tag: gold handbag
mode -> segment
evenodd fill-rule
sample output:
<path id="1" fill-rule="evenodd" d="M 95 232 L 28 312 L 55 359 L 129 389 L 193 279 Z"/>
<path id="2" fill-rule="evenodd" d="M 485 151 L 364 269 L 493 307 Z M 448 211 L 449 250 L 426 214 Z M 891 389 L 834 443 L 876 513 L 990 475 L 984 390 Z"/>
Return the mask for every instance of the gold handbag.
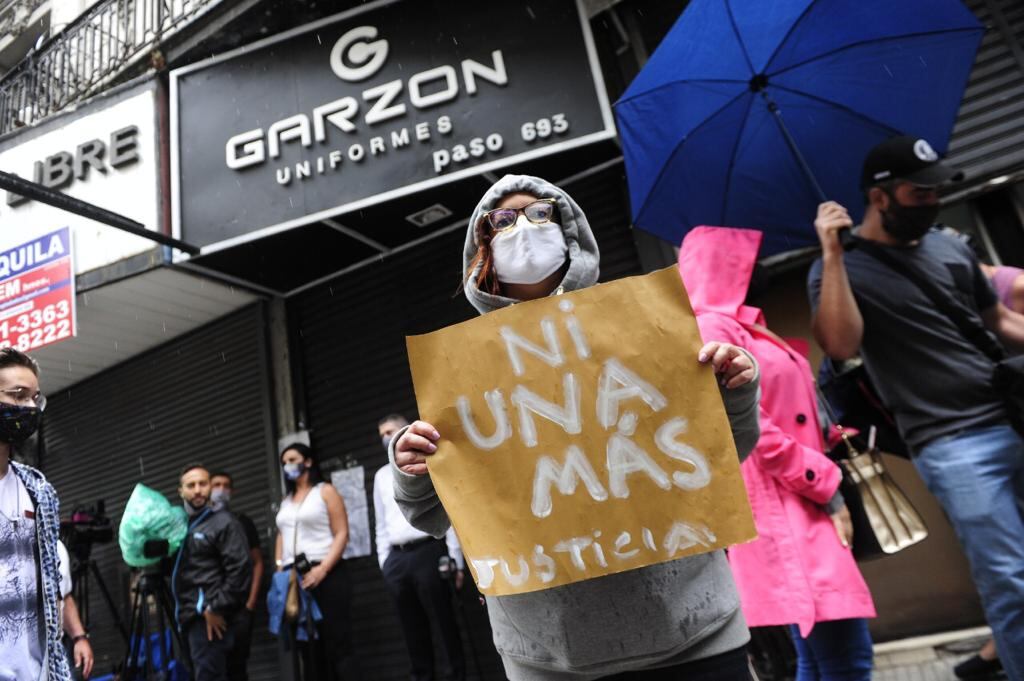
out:
<path id="1" fill-rule="evenodd" d="M 294 563 L 289 570 L 289 581 L 285 604 L 284 616 L 287 622 L 293 622 L 297 620 L 300 612 L 300 578 Z M 309 495 L 307 494 L 296 510 L 295 517 L 295 526 L 293 532 L 293 553 L 292 551 L 293 563 L 297 552 L 297 538 L 299 526 L 299 514 L 306 499 Z"/>
<path id="2" fill-rule="evenodd" d="M 296 570 L 293 566 L 289 571 L 289 581 L 285 604 L 284 614 L 286 621 L 293 622 L 298 618 L 300 607 L 299 583 Z"/>
<path id="3" fill-rule="evenodd" d="M 853 555 L 860 561 L 896 553 L 927 538 L 928 530 L 922 517 L 897 484 L 886 468 L 879 452 L 875 447 L 861 453 L 854 445 L 847 434 L 843 431 L 842 436 L 847 449 L 848 456 L 837 461 L 844 473 L 840 489 L 850 513 L 854 529 L 853 538 Z"/>
<path id="4" fill-rule="evenodd" d="M 880 453 L 872 444 L 866 452 L 858 450 L 849 436 L 838 423 L 826 397 L 815 383 L 818 400 L 828 419 L 838 430 L 846 447 L 847 457 L 833 459 L 840 467 L 842 474 L 840 489 L 851 518 L 853 529 L 853 541 L 852 552 L 857 560 L 866 560 L 896 553 L 927 538 L 928 531 L 923 519 L 886 469 Z M 765 327 L 755 324 L 747 324 L 747 329 L 767 337 L 791 354 L 797 354 L 786 341 Z"/>

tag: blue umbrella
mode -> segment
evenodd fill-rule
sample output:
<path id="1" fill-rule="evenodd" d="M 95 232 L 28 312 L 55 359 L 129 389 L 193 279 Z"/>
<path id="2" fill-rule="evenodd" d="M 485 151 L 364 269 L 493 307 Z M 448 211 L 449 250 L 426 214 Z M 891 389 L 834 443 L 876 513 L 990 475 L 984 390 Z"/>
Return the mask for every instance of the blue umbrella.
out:
<path id="1" fill-rule="evenodd" d="M 634 225 L 676 244 L 688 230 L 700 224 L 758 228 L 765 232 L 762 256 L 818 243 L 812 225 L 818 203 L 827 197 L 845 205 L 857 219 L 863 205 L 858 185 L 861 162 L 871 146 L 894 135 L 908 134 L 926 138 L 937 151 L 944 154 L 972 63 L 984 29 L 959 0 L 693 0 L 615 106 L 629 183 Z"/>

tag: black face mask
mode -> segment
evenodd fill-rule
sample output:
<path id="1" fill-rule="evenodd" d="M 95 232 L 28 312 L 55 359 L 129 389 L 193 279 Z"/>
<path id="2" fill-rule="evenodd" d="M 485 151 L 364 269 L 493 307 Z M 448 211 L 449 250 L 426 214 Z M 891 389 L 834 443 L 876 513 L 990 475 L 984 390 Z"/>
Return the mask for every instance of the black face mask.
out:
<path id="1" fill-rule="evenodd" d="M 906 206 L 898 202 L 893 195 L 889 194 L 890 202 L 888 210 L 882 211 L 882 223 L 884 230 L 897 239 L 906 243 L 915 241 L 923 237 L 935 222 L 940 209 L 940 204 L 915 206 Z"/>
<path id="2" fill-rule="evenodd" d="M 16 445 L 24 442 L 35 433 L 38 428 L 41 414 L 37 407 L 23 407 L 14 405 L 2 404 L 0 408 L 0 442 Z"/>

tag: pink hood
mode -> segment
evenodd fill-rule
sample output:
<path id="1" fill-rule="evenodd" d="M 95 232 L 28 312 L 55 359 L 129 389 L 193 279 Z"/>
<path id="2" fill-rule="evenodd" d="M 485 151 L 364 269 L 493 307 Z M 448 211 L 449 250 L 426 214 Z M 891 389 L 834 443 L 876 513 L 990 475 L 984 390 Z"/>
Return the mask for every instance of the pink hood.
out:
<path id="1" fill-rule="evenodd" d="M 755 323 L 764 326 L 763 316 L 760 309 L 744 305 L 763 236 L 762 232 L 750 229 L 699 226 L 690 231 L 683 241 L 679 255 L 679 268 L 695 314 L 717 313 L 736 319 L 745 324 Z"/>

